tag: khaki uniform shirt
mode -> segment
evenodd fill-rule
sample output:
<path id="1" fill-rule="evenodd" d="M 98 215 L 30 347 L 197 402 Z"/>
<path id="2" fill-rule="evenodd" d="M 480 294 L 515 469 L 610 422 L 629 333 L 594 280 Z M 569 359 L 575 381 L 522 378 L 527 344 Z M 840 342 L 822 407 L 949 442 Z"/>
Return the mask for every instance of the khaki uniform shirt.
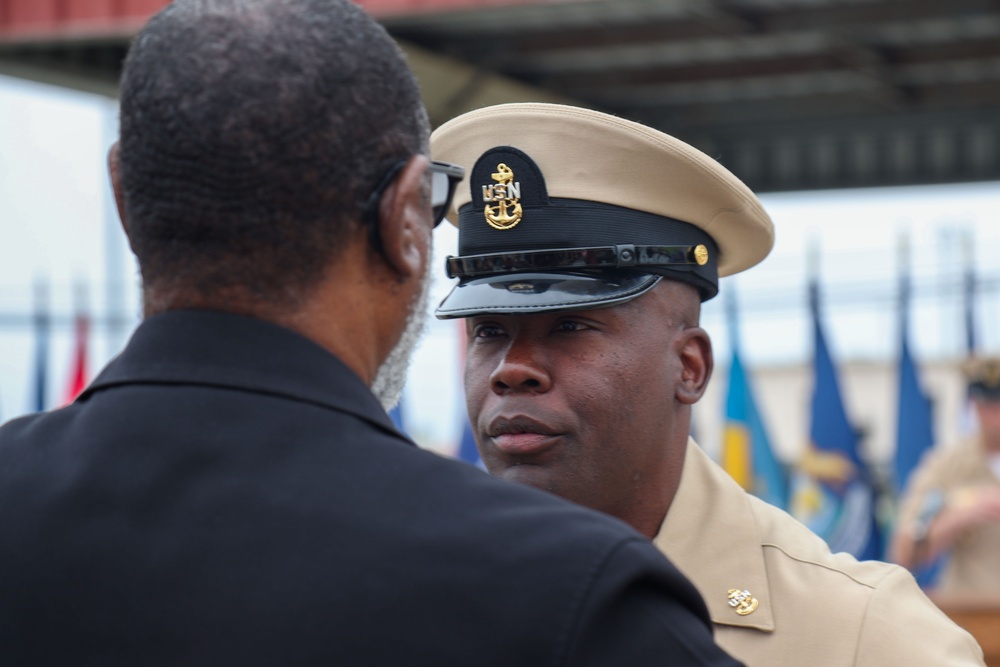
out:
<path id="1" fill-rule="evenodd" d="M 900 506 L 899 521 L 900 529 L 914 531 L 920 516 L 930 504 L 947 505 L 968 502 L 978 489 L 987 486 L 1000 487 L 1000 482 L 989 467 L 987 455 L 978 438 L 973 437 L 952 448 L 931 450 L 924 457 L 912 477 Z M 1000 593 L 1000 523 L 978 525 L 959 537 L 949 552 L 948 560 L 935 592 L 951 594 L 976 593 Z"/>
<path id="2" fill-rule="evenodd" d="M 847 554 L 831 554 L 825 542 L 785 512 L 749 495 L 690 439 L 679 489 L 654 543 L 690 578 L 706 600 L 719 645 L 750 667 L 885 667 L 889 666 L 924 667 L 983 665 L 982 651 L 971 636 L 956 625 L 925 596 L 905 568 L 876 561 L 859 562 Z M 746 590 L 758 606 L 743 616 L 729 603 L 729 589 Z M 748 598 L 742 610 L 753 605 Z"/>

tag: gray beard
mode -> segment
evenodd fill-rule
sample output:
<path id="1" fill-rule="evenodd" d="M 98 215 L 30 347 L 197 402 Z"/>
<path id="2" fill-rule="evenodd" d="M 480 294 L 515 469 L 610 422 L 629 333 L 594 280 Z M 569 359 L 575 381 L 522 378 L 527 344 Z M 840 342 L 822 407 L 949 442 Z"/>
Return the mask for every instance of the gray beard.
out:
<path id="1" fill-rule="evenodd" d="M 428 262 L 428 269 L 421 279 L 421 288 L 410 306 L 405 328 L 399 340 L 378 370 L 371 386 L 371 390 L 387 412 L 396 406 L 401 398 L 407 375 L 407 371 L 415 348 L 427 327 L 427 316 L 431 278 L 430 262 Z"/>

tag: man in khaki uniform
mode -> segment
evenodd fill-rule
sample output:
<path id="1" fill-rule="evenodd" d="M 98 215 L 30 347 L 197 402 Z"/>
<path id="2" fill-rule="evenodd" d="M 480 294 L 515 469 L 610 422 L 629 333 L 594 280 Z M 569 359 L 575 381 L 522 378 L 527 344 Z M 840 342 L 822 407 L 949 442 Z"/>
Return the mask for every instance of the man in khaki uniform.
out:
<path id="1" fill-rule="evenodd" d="M 439 318 L 467 318 L 466 391 L 470 418 L 484 462 L 493 475 L 541 488 L 625 520 L 650 538 L 689 576 L 706 600 L 721 645 L 750 666 L 911 666 L 982 665 L 980 647 L 927 599 L 904 568 L 830 553 L 825 543 L 785 513 L 747 494 L 689 439 L 691 406 L 702 397 L 713 367 L 711 341 L 698 324 L 701 302 L 716 295 L 719 276 L 737 273 L 763 260 L 773 244 L 772 223 L 752 191 L 715 161 L 677 139 L 638 124 L 583 109 L 546 104 L 511 104 L 477 110 L 446 123 L 432 134 L 433 156 L 466 166 L 469 180 L 456 194 L 459 256 L 448 259 L 448 273 L 460 282 L 436 310 Z"/>
<path id="2" fill-rule="evenodd" d="M 971 360 L 965 367 L 969 392 L 979 423 L 979 433 L 952 447 L 932 450 L 926 455 L 913 475 L 901 502 L 898 528 L 893 543 L 893 560 L 913 569 L 947 552 L 947 560 L 936 591 L 950 594 L 1000 594 L 1000 357 Z"/>

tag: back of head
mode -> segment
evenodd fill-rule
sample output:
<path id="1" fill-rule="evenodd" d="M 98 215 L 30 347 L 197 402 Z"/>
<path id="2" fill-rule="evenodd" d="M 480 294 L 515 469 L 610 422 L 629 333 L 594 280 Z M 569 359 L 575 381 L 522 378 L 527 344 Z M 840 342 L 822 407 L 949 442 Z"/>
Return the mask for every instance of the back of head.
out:
<path id="1" fill-rule="evenodd" d="M 125 63 L 121 86 L 120 178 L 128 236 L 141 267 L 148 312 L 182 306 L 191 301 L 210 306 L 244 302 L 294 307 L 323 274 L 348 234 L 358 227 L 365 202 L 384 172 L 396 161 L 425 150 L 429 128 L 417 85 L 398 47 L 379 25 L 349 0 L 176 0 L 149 22 L 136 39 Z"/>

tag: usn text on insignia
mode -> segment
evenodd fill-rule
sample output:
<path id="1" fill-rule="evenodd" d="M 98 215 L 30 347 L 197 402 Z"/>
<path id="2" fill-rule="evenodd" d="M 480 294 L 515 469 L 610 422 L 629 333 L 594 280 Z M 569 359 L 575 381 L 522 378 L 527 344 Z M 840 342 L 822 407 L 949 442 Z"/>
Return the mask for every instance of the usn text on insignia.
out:
<path id="1" fill-rule="evenodd" d="M 743 616 L 750 614 L 758 608 L 759 602 L 748 590 L 732 589 L 728 589 L 728 604 L 733 607 L 737 614 Z"/>
<path id="2" fill-rule="evenodd" d="M 520 222 L 522 215 L 522 210 L 520 202 L 520 183 L 514 180 L 514 173 L 506 164 L 500 163 L 491 177 L 497 184 L 482 185 L 483 195 L 483 200 L 486 204 L 484 211 L 484 215 L 488 224 L 497 229 L 509 229 L 515 226 Z"/>

